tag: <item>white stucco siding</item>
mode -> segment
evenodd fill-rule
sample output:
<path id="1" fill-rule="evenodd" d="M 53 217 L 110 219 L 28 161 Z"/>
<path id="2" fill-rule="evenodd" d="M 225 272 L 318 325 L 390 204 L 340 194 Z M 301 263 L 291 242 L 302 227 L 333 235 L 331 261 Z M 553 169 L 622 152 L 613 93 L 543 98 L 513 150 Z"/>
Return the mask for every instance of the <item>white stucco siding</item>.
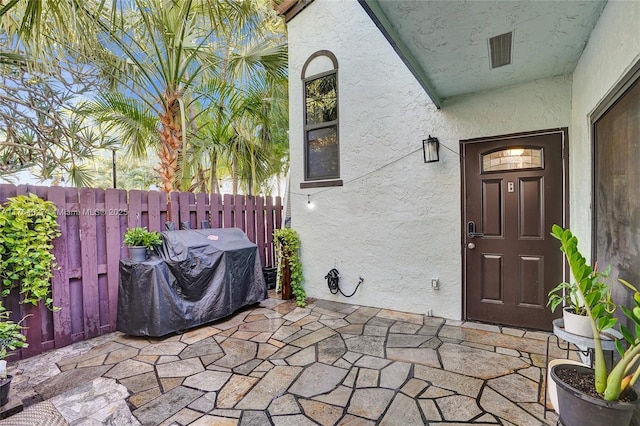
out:
<path id="1" fill-rule="evenodd" d="M 449 100 L 440 111 L 435 108 L 424 91 L 356 0 L 333 1 L 316 0 L 289 23 L 291 192 L 292 227 L 300 233 L 306 290 L 309 296 L 410 312 L 425 313 L 452 319 L 461 319 L 462 291 L 460 159 L 457 154 L 441 146 L 439 163 L 423 164 L 421 141 L 430 134 L 438 138 L 442 144 L 457 152 L 462 139 L 569 126 L 570 120 L 571 78 L 566 76 Z M 322 49 L 333 52 L 339 64 L 339 134 L 342 187 L 299 189 L 304 180 L 303 115 L 301 68 L 310 55 Z M 336 263 L 342 276 L 341 288 L 350 293 L 361 275 L 366 281 L 351 300 L 329 292 L 324 276 Z M 440 290 L 431 290 L 431 277 L 440 279 Z M 307 209 L 307 194 L 311 194 L 314 210 Z M 401 161 L 382 167 L 404 156 Z"/>
<path id="2" fill-rule="evenodd" d="M 570 184 L 571 226 L 580 241 L 580 247 L 586 257 L 590 259 L 591 246 L 590 242 L 592 226 L 592 161 L 593 147 L 590 115 L 612 89 L 640 59 L 640 1 L 609 1 L 592 33 L 585 49 L 574 72 L 573 83 L 572 118 L 572 153 L 570 159 Z"/>

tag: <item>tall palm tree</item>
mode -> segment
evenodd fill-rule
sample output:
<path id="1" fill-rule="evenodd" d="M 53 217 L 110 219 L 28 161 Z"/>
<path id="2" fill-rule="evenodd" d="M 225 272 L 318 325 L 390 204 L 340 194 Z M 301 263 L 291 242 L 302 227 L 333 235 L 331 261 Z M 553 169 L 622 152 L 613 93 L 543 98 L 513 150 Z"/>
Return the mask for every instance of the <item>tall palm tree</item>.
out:
<path id="1" fill-rule="evenodd" d="M 132 153 L 142 154 L 149 146 L 157 147 L 160 163 L 157 170 L 162 181 L 162 190 L 169 192 L 177 188 L 190 190 L 194 171 L 201 158 L 189 158 L 198 152 L 190 147 L 190 142 L 201 140 L 204 136 L 200 123 L 222 124 L 215 112 L 229 107 L 227 94 L 206 92 L 213 80 L 221 81 L 219 88 L 227 88 L 229 80 L 237 81 L 238 77 L 248 79 L 249 74 L 230 75 L 233 68 L 244 67 L 245 71 L 258 70 L 271 78 L 282 78 L 286 64 L 286 48 L 282 46 L 267 46 L 249 51 L 250 55 L 240 56 L 232 50 L 230 41 L 236 38 L 257 37 L 264 32 L 260 27 L 261 11 L 256 7 L 264 4 L 257 0 L 237 2 L 221 2 L 213 0 L 134 0 L 134 9 L 121 11 L 122 19 L 101 22 L 104 47 L 109 47 L 115 57 L 112 63 L 119 66 L 111 71 L 120 89 L 120 94 L 107 93 L 91 106 L 91 112 L 101 121 L 120 131 L 124 136 L 123 142 Z M 217 134 L 225 134 L 220 129 L 216 129 Z"/>
<path id="2" fill-rule="evenodd" d="M 209 165 L 210 189 L 218 191 L 218 173 L 220 169 L 229 170 L 232 181 L 232 193 L 237 193 L 241 185 L 245 193 L 259 193 L 259 186 L 271 176 L 267 171 L 271 163 L 281 161 L 282 149 L 276 149 L 277 144 L 286 145 L 287 119 L 288 110 L 287 103 L 286 44 L 282 21 L 263 19 L 256 31 L 246 31 L 241 22 L 231 22 L 220 31 L 216 50 L 221 58 L 216 77 L 203 92 L 216 107 L 211 110 L 203 124 L 204 134 L 212 143 L 199 145 L 206 155 L 201 156 Z"/>

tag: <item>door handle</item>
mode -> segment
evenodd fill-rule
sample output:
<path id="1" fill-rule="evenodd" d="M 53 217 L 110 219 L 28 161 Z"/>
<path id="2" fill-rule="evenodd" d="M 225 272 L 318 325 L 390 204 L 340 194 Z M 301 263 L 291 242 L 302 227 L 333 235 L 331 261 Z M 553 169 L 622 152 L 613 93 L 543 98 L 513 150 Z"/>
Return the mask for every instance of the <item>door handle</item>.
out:
<path id="1" fill-rule="evenodd" d="M 476 232 L 476 225 L 474 221 L 469 221 L 468 224 L 468 234 L 469 238 L 482 237 L 485 235 L 482 233 Z"/>

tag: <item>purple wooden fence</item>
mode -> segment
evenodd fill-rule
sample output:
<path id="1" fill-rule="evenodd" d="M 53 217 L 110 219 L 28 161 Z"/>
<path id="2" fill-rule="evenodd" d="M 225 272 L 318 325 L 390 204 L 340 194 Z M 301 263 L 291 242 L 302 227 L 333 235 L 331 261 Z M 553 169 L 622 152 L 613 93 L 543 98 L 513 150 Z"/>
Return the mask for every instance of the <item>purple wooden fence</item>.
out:
<path id="1" fill-rule="evenodd" d="M 165 231 L 165 223 L 170 219 L 178 230 L 181 223 L 188 222 L 191 229 L 201 229 L 206 222 L 213 228 L 239 227 L 245 231 L 249 239 L 258 245 L 262 266 L 275 266 L 272 231 L 282 226 L 282 198 L 171 192 L 168 202 L 166 193 L 151 191 L 79 188 L 50 187 L 2 184 L 0 188 L 0 204 L 10 197 L 30 192 L 56 204 L 58 221 L 62 235 L 54 241 L 54 253 L 60 268 L 53 273 L 52 289 L 54 302 L 62 310 L 53 313 L 42 306 L 23 305 L 19 303 L 19 295 L 15 291 L 3 301 L 5 307 L 13 312 L 11 318 L 15 321 L 30 313 L 24 324 L 28 327 L 25 331 L 29 347 L 15 352 L 10 361 L 29 357 L 54 348 L 58 348 L 115 330 L 117 309 L 119 258 L 128 256 L 127 249 L 122 245 L 123 234 L 128 227 L 145 226 L 154 231 Z"/>

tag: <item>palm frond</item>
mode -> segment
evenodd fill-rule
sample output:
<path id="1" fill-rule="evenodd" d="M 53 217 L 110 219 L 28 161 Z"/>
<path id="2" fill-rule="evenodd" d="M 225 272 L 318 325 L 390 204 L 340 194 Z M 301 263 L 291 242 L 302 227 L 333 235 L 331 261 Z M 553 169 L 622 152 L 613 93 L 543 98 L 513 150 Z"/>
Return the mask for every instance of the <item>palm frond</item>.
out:
<path id="1" fill-rule="evenodd" d="M 126 148 L 127 153 L 137 158 L 146 158 L 148 147 L 157 146 L 158 142 L 157 132 L 158 128 L 157 112 L 149 109 L 147 105 L 137 99 L 126 96 L 120 93 L 106 92 L 94 101 L 86 103 L 83 107 L 83 112 L 93 117 L 104 126 L 105 131 L 115 133 L 120 139 L 122 146 Z"/>

